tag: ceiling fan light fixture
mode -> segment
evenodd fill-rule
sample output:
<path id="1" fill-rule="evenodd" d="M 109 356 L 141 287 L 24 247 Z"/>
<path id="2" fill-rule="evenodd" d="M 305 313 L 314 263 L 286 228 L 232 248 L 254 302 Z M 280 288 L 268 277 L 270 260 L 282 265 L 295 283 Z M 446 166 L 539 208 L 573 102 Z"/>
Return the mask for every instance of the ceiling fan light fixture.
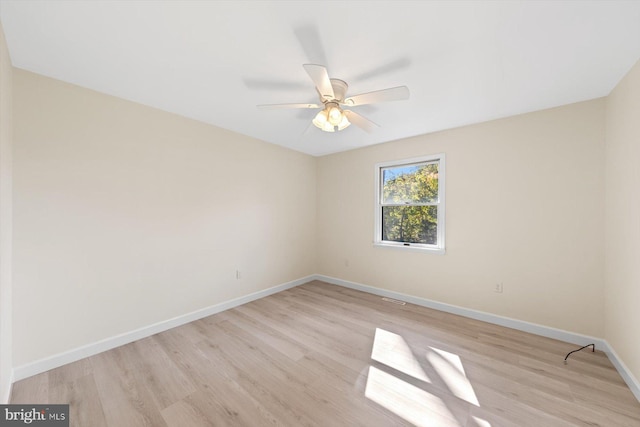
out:
<path id="1" fill-rule="evenodd" d="M 335 106 L 329 108 L 328 115 L 328 120 L 333 126 L 337 126 L 342 122 L 344 115 L 342 111 L 339 107 Z"/>
<path id="2" fill-rule="evenodd" d="M 325 122 L 325 123 L 320 129 L 326 132 L 334 132 L 335 130 L 334 126 L 329 123 L 330 122 Z"/>
<path id="3" fill-rule="evenodd" d="M 342 114 L 342 119 L 340 123 L 338 125 L 338 129 L 339 131 L 344 129 L 351 125 L 345 114 Z"/>
<path id="4" fill-rule="evenodd" d="M 328 132 L 336 132 L 334 131 L 344 129 L 350 125 L 350 123 L 342 110 L 334 102 L 330 105 L 328 105 L 323 110 L 319 112 L 312 121 L 314 125 L 323 131 Z"/>
<path id="5" fill-rule="evenodd" d="M 328 117 L 326 109 L 319 112 L 318 113 L 313 120 L 313 124 L 317 127 L 321 129 L 322 129 L 325 124 L 328 120 Z"/>

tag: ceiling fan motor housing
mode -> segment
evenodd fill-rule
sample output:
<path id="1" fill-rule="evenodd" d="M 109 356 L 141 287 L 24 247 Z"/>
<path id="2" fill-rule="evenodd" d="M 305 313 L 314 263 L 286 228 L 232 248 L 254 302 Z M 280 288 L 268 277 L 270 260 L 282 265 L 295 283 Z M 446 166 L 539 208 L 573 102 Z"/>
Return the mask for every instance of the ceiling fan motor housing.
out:
<path id="1" fill-rule="evenodd" d="M 334 100 L 340 102 L 344 102 L 345 96 L 348 88 L 348 84 L 344 81 L 339 79 L 333 79 L 329 79 L 334 92 Z M 326 99 L 323 101 L 331 101 L 333 100 Z"/>

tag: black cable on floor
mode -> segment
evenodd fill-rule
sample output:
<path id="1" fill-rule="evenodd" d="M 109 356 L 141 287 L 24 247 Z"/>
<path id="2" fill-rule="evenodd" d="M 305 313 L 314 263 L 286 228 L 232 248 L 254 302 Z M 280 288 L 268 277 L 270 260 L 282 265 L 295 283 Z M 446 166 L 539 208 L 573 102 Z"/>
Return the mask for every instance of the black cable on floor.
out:
<path id="1" fill-rule="evenodd" d="M 567 364 L 567 360 L 569 356 L 573 353 L 580 351 L 588 347 L 592 346 L 592 352 L 595 352 L 595 344 L 588 344 L 576 350 L 569 352 L 566 356 L 564 360 L 564 364 Z"/>

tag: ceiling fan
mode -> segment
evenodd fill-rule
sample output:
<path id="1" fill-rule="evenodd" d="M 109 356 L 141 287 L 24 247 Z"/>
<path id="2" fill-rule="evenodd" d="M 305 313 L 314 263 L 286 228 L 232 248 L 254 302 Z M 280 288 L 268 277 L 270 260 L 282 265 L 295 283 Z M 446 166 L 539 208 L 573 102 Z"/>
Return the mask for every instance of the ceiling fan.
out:
<path id="1" fill-rule="evenodd" d="M 303 66 L 315 85 L 321 102 L 316 104 L 303 103 L 257 105 L 262 109 L 286 109 L 290 108 L 315 109 L 322 109 L 315 117 L 312 122 L 315 126 L 324 131 L 329 132 L 343 130 L 352 123 L 369 133 L 379 126 L 356 112 L 349 110 L 345 110 L 341 107 L 355 107 L 363 105 L 389 101 L 404 100 L 409 98 L 409 90 L 406 86 L 402 86 L 375 91 L 352 96 L 346 97 L 348 85 L 344 80 L 329 78 L 327 70 L 324 66 L 315 64 L 304 64 Z"/>

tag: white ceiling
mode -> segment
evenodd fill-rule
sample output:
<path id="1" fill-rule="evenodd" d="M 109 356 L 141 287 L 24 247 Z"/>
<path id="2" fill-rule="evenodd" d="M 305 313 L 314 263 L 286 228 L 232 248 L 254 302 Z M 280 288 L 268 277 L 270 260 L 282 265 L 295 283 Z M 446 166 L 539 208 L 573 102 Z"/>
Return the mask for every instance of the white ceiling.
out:
<path id="1" fill-rule="evenodd" d="M 640 1 L 335 1 L 118 1 L 0 0 L 0 15 L 14 66 L 188 117 L 316 156 L 507 116 L 557 106 L 607 95 L 640 57 Z M 313 84 L 303 68 L 305 62 L 326 65 L 331 77 L 348 81 L 350 95 L 406 84 L 411 92 L 410 100 L 357 107 L 353 109 L 382 126 L 370 135 L 353 126 L 337 133 L 324 133 L 309 124 L 316 110 L 257 110 L 256 104 L 318 102 Z"/>

